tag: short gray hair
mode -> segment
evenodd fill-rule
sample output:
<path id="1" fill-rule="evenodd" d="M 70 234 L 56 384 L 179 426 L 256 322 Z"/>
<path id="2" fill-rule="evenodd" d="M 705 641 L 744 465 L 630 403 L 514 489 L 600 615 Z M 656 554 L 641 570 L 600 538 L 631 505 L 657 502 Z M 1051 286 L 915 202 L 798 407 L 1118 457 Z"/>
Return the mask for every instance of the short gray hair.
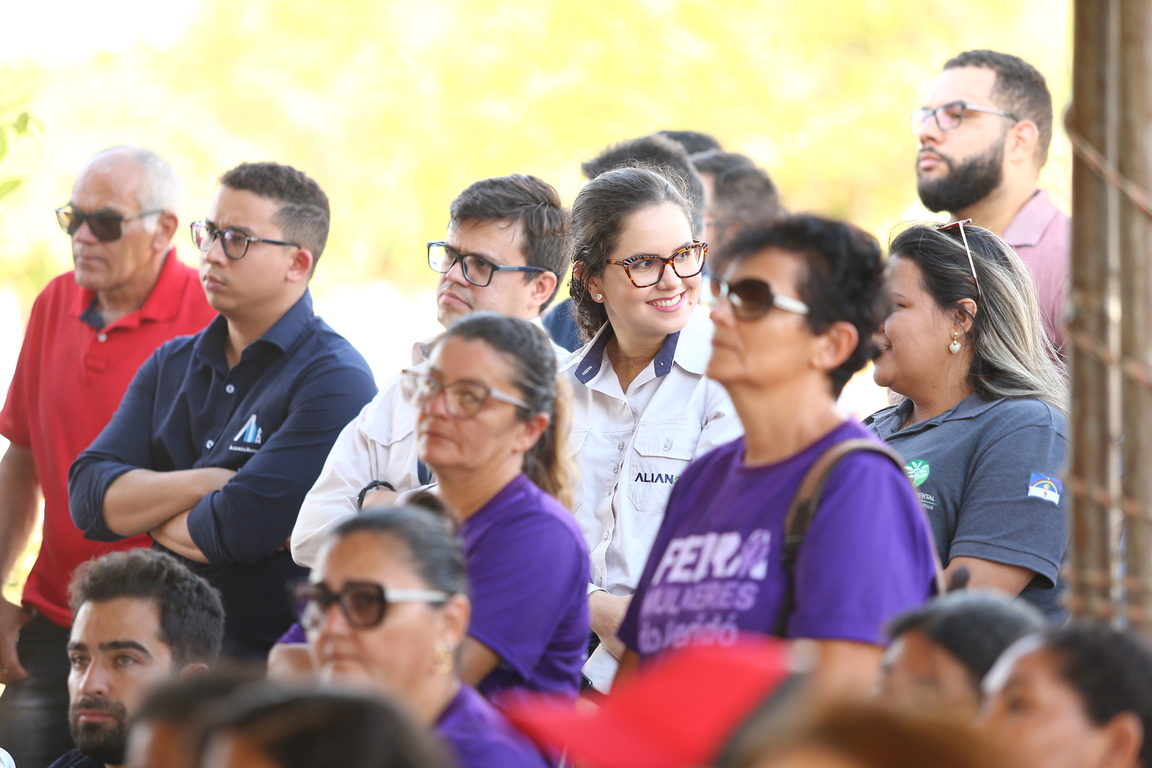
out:
<path id="1" fill-rule="evenodd" d="M 104 149 L 93 156 L 91 162 L 110 154 L 126 154 L 141 168 L 141 183 L 137 195 L 137 201 L 142 211 L 153 210 L 161 210 L 179 214 L 183 196 L 183 188 L 179 178 L 175 171 L 165 158 L 151 149 L 133 145 L 117 145 Z M 156 219 L 151 219 L 148 224 L 154 228 Z"/>

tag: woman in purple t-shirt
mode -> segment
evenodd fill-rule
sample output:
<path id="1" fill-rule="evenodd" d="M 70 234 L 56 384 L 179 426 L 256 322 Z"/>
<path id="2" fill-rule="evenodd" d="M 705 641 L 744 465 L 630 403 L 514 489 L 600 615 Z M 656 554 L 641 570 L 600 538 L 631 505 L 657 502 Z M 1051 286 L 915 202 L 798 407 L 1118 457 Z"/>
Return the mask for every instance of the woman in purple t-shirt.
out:
<path id="1" fill-rule="evenodd" d="M 831 474 L 790 576 L 780 561 L 784 517 L 807 470 L 831 445 L 870 434 L 835 407 L 841 388 L 876 352 L 872 337 L 886 314 L 880 245 L 870 236 L 847 224 L 803 214 L 743 230 L 728 247 L 726 272 L 712 278 L 714 336 L 707 376 L 725 385 L 746 434 L 692 462 L 674 487 L 664 519 L 619 636 L 629 648 L 620 670 L 626 675 L 641 661 L 686 644 L 731 644 L 740 633 L 773 634 L 789 580 L 796 598 L 783 632 L 789 637 L 815 639 L 820 651 L 816 680 L 827 687 L 866 692 L 873 686 L 882 650 L 881 628 L 888 619 L 928 598 L 936 569 L 928 526 L 902 470 L 886 457 L 872 452 L 849 454 Z"/>
<path id="2" fill-rule="evenodd" d="M 460 768 L 485 768 L 498 765 L 513 768 L 543 768 L 548 764 L 537 750 L 505 721 L 502 715 L 475 690 L 461 681 L 456 671 L 471 612 L 463 553 L 449 522 L 423 509 L 404 507 L 368 512 L 347 520 L 334 529 L 323 546 L 309 581 L 294 584 L 294 600 L 317 668 L 323 680 L 366 685 L 401 700 L 420 723 L 433 730 L 445 742 Z"/>
<path id="3" fill-rule="evenodd" d="M 589 575 L 588 552 L 580 529 L 569 510 L 572 486 L 563 437 L 567 429 L 566 400 L 557 393 L 557 365 L 551 343 L 542 328 L 518 318 L 483 311 L 458 320 L 440 339 L 429 356 L 427 372 L 404 371 L 402 382 L 405 394 L 418 409 L 416 426 L 417 452 L 438 478 L 438 492 L 459 525 L 472 591 L 472 620 L 461 651 L 461 677 L 489 697 L 510 687 L 576 696 L 589 632 L 586 592 Z"/>

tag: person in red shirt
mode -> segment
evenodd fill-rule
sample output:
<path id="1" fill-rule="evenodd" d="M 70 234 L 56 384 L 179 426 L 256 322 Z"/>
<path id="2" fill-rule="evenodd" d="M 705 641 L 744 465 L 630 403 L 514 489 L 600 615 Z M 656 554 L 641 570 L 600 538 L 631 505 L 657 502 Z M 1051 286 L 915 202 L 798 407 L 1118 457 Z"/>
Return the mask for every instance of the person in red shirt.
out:
<path id="1" fill-rule="evenodd" d="M 0 701 L 0 746 L 11 752 L 20 768 L 42 768 L 70 748 L 67 680 L 69 669 L 66 648 L 72 621 L 66 588 L 77 565 L 110 551 L 150 545 L 147 535 L 111 544 L 85 540 L 70 518 L 67 485 L 69 465 L 95 439 L 110 419 L 138 368 L 160 344 L 176 336 L 198 332 L 215 316 L 200 287 L 197 270 L 180 263 L 171 244 L 179 225 L 180 183 L 170 164 L 153 151 L 124 145 L 102 151 L 89 160 L 76 179 L 69 204 L 56 211 L 59 224 L 71 238 L 74 270 L 52 280 L 34 303 L 15 372 L 0 417 L 0 433 L 11 442 L 0 463 L 0 583 L 6 580 L 27 542 L 37 518 L 39 492 L 45 497 L 42 545 L 18 606 L 0 597 L 0 682 L 6 686 Z"/>

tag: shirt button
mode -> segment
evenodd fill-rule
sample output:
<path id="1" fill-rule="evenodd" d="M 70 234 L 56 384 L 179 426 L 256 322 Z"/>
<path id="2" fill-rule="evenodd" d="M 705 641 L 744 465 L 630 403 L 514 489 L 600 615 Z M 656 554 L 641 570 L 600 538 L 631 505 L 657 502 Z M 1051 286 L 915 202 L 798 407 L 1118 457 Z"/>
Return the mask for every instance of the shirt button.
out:
<path id="1" fill-rule="evenodd" d="M 97 339 L 100 342 L 106 342 L 107 338 L 107 334 L 105 333 L 102 333 L 98 334 Z"/>
<path id="2" fill-rule="evenodd" d="M 601 578 L 597 578 L 596 582 L 597 586 L 602 586 L 603 579 Z"/>
<path id="3" fill-rule="evenodd" d="M 210 439 L 206 441 L 206 448 L 209 449 L 213 448 L 214 444 L 215 444 L 213 440 Z"/>
<path id="4" fill-rule="evenodd" d="M 623 450 L 625 447 L 625 442 L 621 441 L 618 445 L 618 450 Z"/>
<path id="5" fill-rule="evenodd" d="M 672 443 L 671 439 L 666 439 L 663 445 L 663 450 L 667 451 L 667 450 L 671 449 Z"/>
<path id="6" fill-rule="evenodd" d="M 620 469 L 620 465 L 614 465 L 613 469 L 613 473 L 618 473 Z"/>
<path id="7" fill-rule="evenodd" d="M 234 393 L 235 389 L 234 385 L 230 384 L 228 384 L 225 388 L 226 393 L 230 394 Z"/>
<path id="8" fill-rule="evenodd" d="M 609 540 L 610 536 L 610 534 L 609 532 L 605 532 L 603 535 L 604 540 Z"/>

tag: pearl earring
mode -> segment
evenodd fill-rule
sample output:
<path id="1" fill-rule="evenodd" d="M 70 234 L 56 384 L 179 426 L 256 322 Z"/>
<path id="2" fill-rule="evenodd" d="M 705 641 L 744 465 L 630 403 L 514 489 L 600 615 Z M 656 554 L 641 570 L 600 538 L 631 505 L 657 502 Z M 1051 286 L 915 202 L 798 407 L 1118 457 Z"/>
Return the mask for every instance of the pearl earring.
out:
<path id="1" fill-rule="evenodd" d="M 597 293 L 594 297 L 596 301 L 600 301 L 603 299 L 603 295 L 599 293 Z"/>
<path id="2" fill-rule="evenodd" d="M 958 354 L 961 350 L 961 345 L 958 339 L 959 334 L 957 330 L 953 330 L 952 335 L 952 341 L 949 346 L 949 349 L 952 354 Z"/>

